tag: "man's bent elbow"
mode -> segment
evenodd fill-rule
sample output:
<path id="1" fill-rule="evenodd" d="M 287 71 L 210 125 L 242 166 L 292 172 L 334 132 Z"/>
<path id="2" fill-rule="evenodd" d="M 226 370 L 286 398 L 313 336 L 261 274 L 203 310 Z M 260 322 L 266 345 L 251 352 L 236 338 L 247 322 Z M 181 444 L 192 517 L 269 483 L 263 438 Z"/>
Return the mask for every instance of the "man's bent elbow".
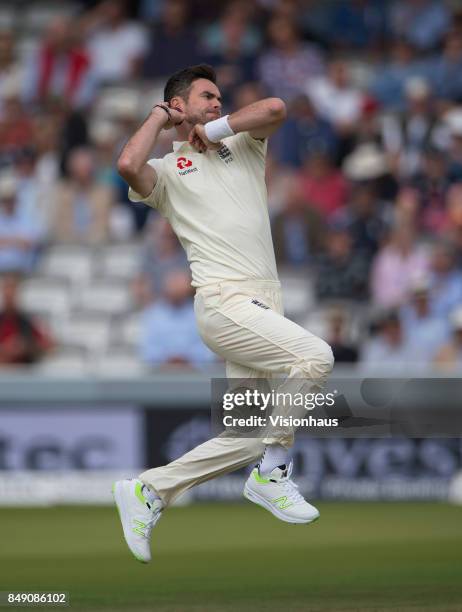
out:
<path id="1" fill-rule="evenodd" d="M 117 169 L 119 174 L 125 179 L 133 178 L 139 171 L 134 164 L 131 159 L 122 155 L 118 160 L 117 165 Z"/>
<path id="2" fill-rule="evenodd" d="M 269 110 L 271 114 L 274 119 L 279 120 L 284 120 L 287 115 L 287 111 L 285 102 L 279 98 L 269 98 L 268 101 Z"/>

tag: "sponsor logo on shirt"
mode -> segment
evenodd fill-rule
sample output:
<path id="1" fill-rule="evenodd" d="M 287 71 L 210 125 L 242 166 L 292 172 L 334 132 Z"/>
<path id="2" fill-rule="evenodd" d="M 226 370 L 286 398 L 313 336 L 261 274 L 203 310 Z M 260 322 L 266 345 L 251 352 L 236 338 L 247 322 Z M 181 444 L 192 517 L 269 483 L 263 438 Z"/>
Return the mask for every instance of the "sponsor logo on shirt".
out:
<path id="1" fill-rule="evenodd" d="M 192 161 L 184 157 L 179 157 L 177 160 L 177 167 L 179 170 L 179 175 L 183 176 L 184 175 L 194 172 L 198 172 L 198 168 L 194 167 L 190 167 L 192 166 Z"/>
<path id="2" fill-rule="evenodd" d="M 234 159 L 232 153 L 229 148 L 225 145 L 223 145 L 217 152 L 220 158 L 221 159 L 227 164 L 233 161 Z"/>

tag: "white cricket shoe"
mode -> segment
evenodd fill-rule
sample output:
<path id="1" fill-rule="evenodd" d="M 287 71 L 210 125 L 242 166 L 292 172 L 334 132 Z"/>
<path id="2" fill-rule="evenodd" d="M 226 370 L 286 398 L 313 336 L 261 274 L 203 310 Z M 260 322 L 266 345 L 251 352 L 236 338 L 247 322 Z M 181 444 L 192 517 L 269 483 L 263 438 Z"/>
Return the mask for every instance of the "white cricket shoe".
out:
<path id="1" fill-rule="evenodd" d="M 151 559 L 150 538 L 152 529 L 160 518 L 162 511 L 162 504 L 160 499 L 151 503 L 145 497 L 142 492 L 143 483 L 137 479 L 128 479 L 126 480 L 116 481 L 113 485 L 112 491 L 119 514 L 122 525 L 124 536 L 130 550 L 137 560 L 147 564 Z"/>
<path id="2" fill-rule="evenodd" d="M 273 469 L 267 477 L 262 477 L 257 466 L 251 473 L 244 487 L 244 496 L 249 500 L 267 509 L 280 520 L 294 524 L 310 523 L 319 518 L 320 514 L 315 507 L 307 502 L 299 492 L 296 484 L 290 478 L 292 471 L 293 463 L 291 462 L 288 467 L 280 466 Z"/>

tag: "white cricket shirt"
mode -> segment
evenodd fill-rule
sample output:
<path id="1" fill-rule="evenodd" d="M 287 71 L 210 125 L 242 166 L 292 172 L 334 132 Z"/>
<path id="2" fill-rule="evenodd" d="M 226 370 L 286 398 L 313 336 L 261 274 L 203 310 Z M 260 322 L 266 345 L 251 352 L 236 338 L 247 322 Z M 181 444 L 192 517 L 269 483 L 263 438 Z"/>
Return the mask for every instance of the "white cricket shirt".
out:
<path id="1" fill-rule="evenodd" d="M 160 159 L 153 159 L 148 162 L 156 171 L 158 180 L 151 194 L 144 198 L 131 189 L 128 194 L 131 201 L 145 203 L 156 209 L 168 219 L 186 252 L 191 267 L 193 287 L 198 287 L 226 280 L 256 279 L 261 280 L 278 280 L 267 205 L 267 194 L 265 180 L 265 160 L 267 141 L 255 139 L 245 132 L 223 139 L 223 147 L 218 151 L 199 153 L 186 142 L 173 142 L 173 152 Z"/>

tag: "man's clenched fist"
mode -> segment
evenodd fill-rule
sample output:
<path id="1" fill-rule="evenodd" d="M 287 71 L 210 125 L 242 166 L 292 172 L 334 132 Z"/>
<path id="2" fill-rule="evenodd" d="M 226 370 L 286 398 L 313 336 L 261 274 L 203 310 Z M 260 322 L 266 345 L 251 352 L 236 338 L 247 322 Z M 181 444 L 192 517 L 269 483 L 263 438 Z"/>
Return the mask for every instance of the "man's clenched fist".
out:
<path id="1" fill-rule="evenodd" d="M 200 124 L 196 124 L 192 129 L 189 135 L 188 140 L 189 144 L 199 152 L 204 152 L 209 149 L 210 150 L 219 150 L 223 144 L 220 142 L 216 143 L 212 142 L 207 138 L 204 125 Z"/>

